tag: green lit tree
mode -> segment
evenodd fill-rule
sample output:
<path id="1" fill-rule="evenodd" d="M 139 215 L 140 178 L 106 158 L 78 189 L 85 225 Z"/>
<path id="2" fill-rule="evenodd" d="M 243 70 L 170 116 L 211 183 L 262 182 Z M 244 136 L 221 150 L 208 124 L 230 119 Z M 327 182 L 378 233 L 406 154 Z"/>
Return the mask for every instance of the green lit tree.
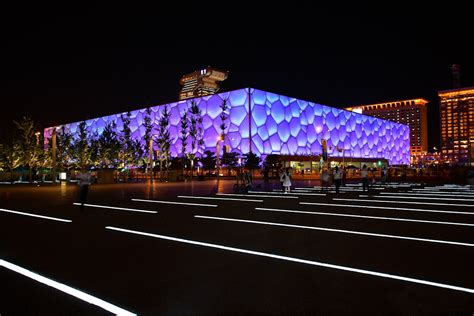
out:
<path id="1" fill-rule="evenodd" d="M 39 143 L 39 134 L 35 134 L 37 129 L 34 122 L 31 118 L 27 117 L 23 117 L 21 121 L 13 121 L 17 128 L 18 132 L 19 139 L 17 143 L 20 154 L 21 159 L 21 165 L 29 169 L 29 181 L 32 182 L 32 169 L 37 168 L 39 161 L 42 149 L 42 147 Z"/>
<path id="2" fill-rule="evenodd" d="M 100 166 L 104 168 L 117 167 L 117 163 L 119 158 L 120 144 L 117 134 L 116 130 L 116 126 L 115 122 L 111 122 L 106 125 L 102 133 L 98 138 L 99 150 L 99 162 Z"/>
<path id="3" fill-rule="evenodd" d="M 13 170 L 21 166 L 22 159 L 21 154 L 21 150 L 20 146 L 18 142 L 14 140 L 11 140 L 0 145 L 0 169 L 8 170 L 10 174 L 10 180 L 12 184 L 14 181 L 13 174 Z"/>
<path id="4" fill-rule="evenodd" d="M 131 121 L 131 113 L 127 112 L 125 115 L 121 114 L 121 119 L 123 124 L 122 129 L 120 133 L 119 139 L 120 145 L 119 159 L 128 178 L 129 178 L 130 174 L 130 168 L 133 164 L 134 159 L 134 155 L 135 145 L 132 138 L 130 125 Z"/>
<path id="5" fill-rule="evenodd" d="M 87 130 L 87 126 L 85 120 L 78 124 L 78 138 L 74 145 L 74 157 L 78 168 L 82 168 L 91 164 L 91 150 L 89 141 L 89 136 Z"/>
<path id="6" fill-rule="evenodd" d="M 57 166 L 60 171 L 69 171 L 73 167 L 74 155 L 74 142 L 73 135 L 63 127 L 57 134 L 57 143 L 56 158 Z"/>

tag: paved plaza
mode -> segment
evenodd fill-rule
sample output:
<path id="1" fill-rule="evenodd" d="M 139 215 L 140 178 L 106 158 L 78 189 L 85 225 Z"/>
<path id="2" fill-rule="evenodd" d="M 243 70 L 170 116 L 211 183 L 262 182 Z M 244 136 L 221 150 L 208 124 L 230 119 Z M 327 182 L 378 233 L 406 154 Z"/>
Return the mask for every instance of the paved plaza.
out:
<path id="1" fill-rule="evenodd" d="M 341 188 L 341 193 L 322 192 L 317 180 L 300 180 L 289 195 L 278 192 L 278 183 L 262 184 L 249 193 L 234 193 L 232 180 L 209 180 L 183 183 L 136 183 L 91 186 L 85 211 L 76 206 L 78 190 L 77 185 L 0 185 L 0 315 L 108 315 L 112 314 L 165 315 L 239 315 L 390 314 L 472 314 L 474 310 L 474 193 L 469 187 L 456 185 L 428 186 L 406 183 L 389 183 L 385 187 L 375 186 L 367 194 L 355 183 Z"/>

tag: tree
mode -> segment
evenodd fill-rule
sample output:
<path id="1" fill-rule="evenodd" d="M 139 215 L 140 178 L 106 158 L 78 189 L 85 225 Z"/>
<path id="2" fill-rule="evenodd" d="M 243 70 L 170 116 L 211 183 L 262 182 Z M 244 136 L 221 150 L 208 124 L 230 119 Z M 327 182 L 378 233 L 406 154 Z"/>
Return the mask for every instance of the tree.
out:
<path id="1" fill-rule="evenodd" d="M 210 175 L 211 170 L 215 169 L 216 165 L 216 158 L 214 153 L 208 150 L 207 150 L 204 152 L 205 156 L 201 158 L 201 162 L 204 170 L 208 170 L 208 175 Z"/>
<path id="2" fill-rule="evenodd" d="M 78 134 L 78 138 L 74 145 L 74 156 L 77 163 L 77 167 L 81 168 L 86 166 L 91 163 L 91 149 L 89 143 L 89 139 L 88 135 L 86 122 L 82 121 L 78 126 L 79 130 Z"/>
<path id="3" fill-rule="evenodd" d="M 56 157 L 57 165 L 61 171 L 65 171 L 69 170 L 72 166 L 74 155 L 74 143 L 73 136 L 68 130 L 67 132 L 63 126 L 57 134 L 57 144 Z"/>
<path id="4" fill-rule="evenodd" d="M 131 113 L 127 111 L 126 115 L 121 114 L 121 119 L 123 124 L 119 139 L 120 143 L 120 147 L 119 158 L 123 165 L 123 169 L 127 172 L 127 175 L 129 175 L 128 170 L 129 172 L 129 167 L 133 165 L 135 145 L 132 138 L 130 125 L 131 121 Z"/>
<path id="5" fill-rule="evenodd" d="M 39 143 L 39 134 L 35 134 L 35 130 L 36 130 L 34 121 L 28 117 L 23 117 L 21 122 L 13 121 L 17 128 L 19 132 L 19 139 L 17 143 L 20 155 L 21 164 L 29 169 L 29 181 L 32 182 L 32 169 L 37 167 L 39 161 L 39 157 L 42 149 L 41 145 Z"/>
<path id="6" fill-rule="evenodd" d="M 90 137 L 89 141 L 90 143 L 90 162 L 92 166 L 96 167 L 100 166 L 100 149 L 99 136 L 97 131 L 94 131 Z"/>
<path id="7" fill-rule="evenodd" d="M 234 152 L 224 152 L 223 156 L 222 157 L 222 165 L 227 167 L 227 174 L 230 175 L 230 170 L 238 165 L 238 153 Z"/>
<path id="8" fill-rule="evenodd" d="M 191 103 L 190 114 L 190 121 L 189 134 L 191 138 L 191 153 L 188 155 L 191 161 L 191 175 L 193 172 L 197 155 L 197 154 L 204 143 L 202 139 L 203 135 L 202 120 L 202 114 L 200 109 L 194 99 Z"/>
<path id="9" fill-rule="evenodd" d="M 280 156 L 275 154 L 269 154 L 268 156 L 267 154 L 264 164 L 264 169 L 265 169 L 272 172 L 272 175 L 277 174 L 282 167 L 282 164 L 280 160 Z"/>
<path id="10" fill-rule="evenodd" d="M 244 154 L 244 160 L 245 168 L 246 168 L 250 170 L 259 169 L 260 167 L 261 158 L 256 155 L 256 154 L 252 152 L 248 152 L 250 153 Z"/>
<path id="11" fill-rule="evenodd" d="M 224 99 L 220 107 L 222 111 L 221 112 L 220 116 L 221 122 L 220 126 L 221 132 L 221 140 L 224 140 L 225 132 L 225 131 L 227 128 L 226 121 L 228 117 L 227 113 L 226 112 L 228 108 L 227 105 L 227 100 Z"/>
<path id="12" fill-rule="evenodd" d="M 143 156 L 148 158 L 146 160 L 148 169 L 150 172 L 150 177 L 151 179 L 152 169 L 152 162 L 153 154 L 152 143 L 151 145 L 150 141 L 152 138 L 152 133 L 153 125 L 151 117 L 151 108 L 148 107 L 145 111 L 144 122 L 145 133 L 144 136 L 146 154 Z"/>
<path id="13" fill-rule="evenodd" d="M 182 166 L 182 172 L 184 176 L 184 173 L 185 163 L 187 156 L 186 149 L 187 151 L 187 140 L 189 133 L 189 120 L 187 110 L 186 108 L 183 112 L 181 116 L 180 129 L 180 137 L 181 142 Z"/>
<path id="14" fill-rule="evenodd" d="M 0 145 L 0 168 L 8 170 L 10 174 L 10 180 L 12 184 L 14 182 L 13 175 L 13 170 L 17 168 L 21 165 L 21 149 L 19 143 L 13 140 Z"/>
<path id="15" fill-rule="evenodd" d="M 160 153 L 159 157 L 160 161 L 160 181 L 162 178 L 162 169 L 163 161 L 165 164 L 165 168 L 168 172 L 169 164 L 169 159 L 171 143 L 171 139 L 169 130 L 170 120 L 170 115 L 169 108 L 166 104 L 162 110 L 158 125 L 157 145 L 159 149 Z"/>
<path id="16" fill-rule="evenodd" d="M 98 138 L 99 150 L 99 163 L 102 167 L 109 168 L 110 166 L 115 167 L 117 166 L 117 162 L 119 157 L 120 145 L 117 135 L 115 122 L 111 122 L 106 125 L 102 133 Z"/>

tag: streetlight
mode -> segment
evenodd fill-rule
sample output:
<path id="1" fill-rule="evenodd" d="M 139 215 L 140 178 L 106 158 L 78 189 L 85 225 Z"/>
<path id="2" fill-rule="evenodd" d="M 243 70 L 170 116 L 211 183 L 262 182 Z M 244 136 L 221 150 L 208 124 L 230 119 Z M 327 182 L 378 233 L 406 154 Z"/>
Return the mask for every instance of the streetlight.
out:
<path id="1" fill-rule="evenodd" d="M 39 145 L 39 139 L 40 133 L 38 130 L 35 134 L 36 138 L 36 145 Z"/>
<path id="2" fill-rule="evenodd" d="M 220 162 L 219 158 L 220 152 L 220 143 L 224 141 L 224 134 L 222 134 L 217 137 L 216 148 L 216 157 L 217 175 L 217 179 L 219 179 L 220 169 Z"/>

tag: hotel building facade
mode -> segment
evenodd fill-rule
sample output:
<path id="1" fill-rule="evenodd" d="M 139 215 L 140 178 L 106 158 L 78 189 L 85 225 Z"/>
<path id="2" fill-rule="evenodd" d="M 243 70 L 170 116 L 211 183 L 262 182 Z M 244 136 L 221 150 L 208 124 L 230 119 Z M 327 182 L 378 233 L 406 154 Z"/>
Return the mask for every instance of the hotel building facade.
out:
<path id="1" fill-rule="evenodd" d="M 474 160 L 472 145 L 474 142 L 474 87 L 456 89 L 437 92 L 440 99 L 439 107 L 440 111 L 441 147 L 441 151 L 442 159 L 448 162 L 457 162 L 472 163 Z"/>

